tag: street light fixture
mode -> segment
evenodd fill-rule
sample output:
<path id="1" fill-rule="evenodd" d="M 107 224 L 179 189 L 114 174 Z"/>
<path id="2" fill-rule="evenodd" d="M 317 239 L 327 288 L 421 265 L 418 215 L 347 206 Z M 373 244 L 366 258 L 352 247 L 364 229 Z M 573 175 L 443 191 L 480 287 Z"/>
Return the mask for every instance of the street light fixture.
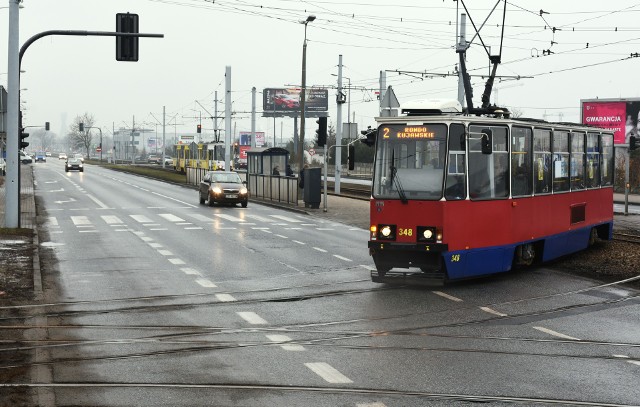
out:
<path id="1" fill-rule="evenodd" d="M 306 81 L 306 59 L 307 37 L 307 27 L 308 23 L 313 21 L 317 18 L 313 15 L 309 15 L 306 20 L 299 22 L 305 26 L 303 47 L 302 64 L 302 86 L 300 95 L 301 121 L 300 137 L 298 149 L 299 159 L 299 171 L 302 171 L 304 164 L 304 145 L 305 127 L 305 123 Z"/>

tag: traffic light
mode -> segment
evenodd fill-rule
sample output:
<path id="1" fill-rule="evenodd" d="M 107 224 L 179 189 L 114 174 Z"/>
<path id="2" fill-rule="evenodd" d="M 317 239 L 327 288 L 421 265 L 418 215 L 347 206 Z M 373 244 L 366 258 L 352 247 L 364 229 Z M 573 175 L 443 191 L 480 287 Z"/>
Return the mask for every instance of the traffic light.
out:
<path id="1" fill-rule="evenodd" d="M 19 149 L 23 149 L 29 146 L 29 142 L 24 141 L 25 138 L 29 137 L 29 133 L 26 133 L 24 132 L 25 128 L 21 128 L 20 131 L 20 138 Z"/>
<path id="2" fill-rule="evenodd" d="M 79 132 L 83 132 L 84 130 L 84 125 L 83 123 L 79 123 Z"/>
<path id="3" fill-rule="evenodd" d="M 347 159 L 348 165 L 348 170 L 354 170 L 355 166 L 355 147 L 353 144 L 349 144 L 348 147 L 348 155 Z"/>
<path id="4" fill-rule="evenodd" d="M 372 129 L 370 125 L 366 130 L 361 130 L 361 134 L 367 137 L 359 140 L 368 146 L 371 147 L 375 145 L 376 135 L 376 129 Z"/>
<path id="5" fill-rule="evenodd" d="M 327 117 L 319 117 L 316 123 L 318 123 L 318 129 L 316 130 L 317 138 L 318 142 L 317 143 L 319 147 L 325 146 L 327 138 Z"/>
<path id="6" fill-rule="evenodd" d="M 138 61 L 138 50 L 139 36 L 130 36 L 124 37 L 120 36 L 116 36 L 116 61 Z M 138 24 L 139 17 L 137 14 L 123 13 L 118 13 L 116 16 L 116 32 L 127 33 L 138 33 L 139 23 Z"/>
<path id="7" fill-rule="evenodd" d="M 50 130 L 50 124 L 49 122 L 45 122 L 45 130 L 48 131 Z"/>
<path id="8" fill-rule="evenodd" d="M 631 136 L 629 142 L 629 151 L 632 151 L 638 148 L 638 137 L 636 136 Z"/>
<path id="9" fill-rule="evenodd" d="M 200 135 L 202 128 L 201 124 L 198 124 L 197 127 L 197 133 L 199 133 Z"/>

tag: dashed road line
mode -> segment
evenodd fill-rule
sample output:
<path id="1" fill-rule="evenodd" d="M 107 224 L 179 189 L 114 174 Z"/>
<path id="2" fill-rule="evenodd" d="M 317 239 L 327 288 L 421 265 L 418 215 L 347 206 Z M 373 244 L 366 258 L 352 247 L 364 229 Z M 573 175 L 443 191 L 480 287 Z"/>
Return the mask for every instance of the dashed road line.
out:
<path id="1" fill-rule="evenodd" d="M 196 279 L 196 283 L 206 288 L 215 288 L 218 286 L 215 284 L 207 279 L 199 278 L 201 279 Z"/>
<path id="2" fill-rule="evenodd" d="M 332 256 L 335 257 L 341 260 L 351 262 L 352 260 L 348 258 L 335 254 Z"/>
<path id="3" fill-rule="evenodd" d="M 306 245 L 306 243 L 296 240 L 293 240 L 291 241 L 300 245 Z"/>
<path id="4" fill-rule="evenodd" d="M 158 253 L 163 256 L 171 256 L 174 254 L 171 251 L 167 250 L 158 250 Z"/>
<path id="5" fill-rule="evenodd" d="M 321 252 L 325 253 L 328 251 L 326 250 L 321 248 L 315 247 L 313 247 L 313 249 L 318 251 Z"/>
<path id="6" fill-rule="evenodd" d="M 175 265 L 182 265 L 187 264 L 184 261 L 178 258 L 171 258 L 173 259 L 168 259 L 168 261 Z"/>
<path id="7" fill-rule="evenodd" d="M 293 340 L 285 335 L 265 335 L 269 340 L 276 343 L 280 343 L 289 342 Z M 285 344 L 280 345 L 282 349 L 290 351 L 305 351 L 304 346 L 297 344 Z"/>
<path id="8" fill-rule="evenodd" d="M 269 323 L 254 312 L 237 312 L 237 314 L 247 322 L 254 325 L 265 325 Z"/>
<path id="9" fill-rule="evenodd" d="M 492 309 L 488 307 L 480 307 L 480 309 L 488 313 L 503 317 L 508 315 L 497 311 Z"/>
<path id="10" fill-rule="evenodd" d="M 215 297 L 219 300 L 217 301 L 226 302 L 230 302 L 237 301 L 232 295 L 228 294 L 216 294 Z"/>
<path id="11" fill-rule="evenodd" d="M 450 295 L 440 291 L 432 291 L 432 293 L 456 302 L 463 302 L 463 300 L 454 296 Z"/>
<path id="12" fill-rule="evenodd" d="M 329 383 L 353 383 L 353 381 L 328 364 L 323 362 L 317 362 L 315 363 L 305 363 L 305 367 L 306 366 L 325 380 Z"/>
<path id="13" fill-rule="evenodd" d="M 191 268 L 186 268 L 187 267 L 179 269 L 184 273 L 188 275 L 201 275 L 201 273 L 200 272 L 196 270 Z"/>
<path id="14" fill-rule="evenodd" d="M 565 339 L 580 341 L 580 339 L 563 334 L 544 327 L 538 327 L 534 326 L 533 328 L 537 330 L 548 334 L 554 336 Z"/>

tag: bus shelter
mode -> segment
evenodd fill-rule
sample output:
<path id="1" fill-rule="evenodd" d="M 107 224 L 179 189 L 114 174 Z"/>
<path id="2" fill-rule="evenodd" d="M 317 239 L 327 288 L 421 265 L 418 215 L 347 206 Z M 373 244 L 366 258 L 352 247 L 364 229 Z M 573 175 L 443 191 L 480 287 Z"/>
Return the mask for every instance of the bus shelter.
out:
<path id="1" fill-rule="evenodd" d="M 298 199 L 298 193 L 297 178 L 294 176 L 286 176 L 286 169 L 289 163 L 289 151 L 285 149 L 277 147 L 269 148 L 254 148 L 247 151 L 247 186 L 250 192 L 250 197 L 274 201 L 289 203 L 297 205 Z"/>

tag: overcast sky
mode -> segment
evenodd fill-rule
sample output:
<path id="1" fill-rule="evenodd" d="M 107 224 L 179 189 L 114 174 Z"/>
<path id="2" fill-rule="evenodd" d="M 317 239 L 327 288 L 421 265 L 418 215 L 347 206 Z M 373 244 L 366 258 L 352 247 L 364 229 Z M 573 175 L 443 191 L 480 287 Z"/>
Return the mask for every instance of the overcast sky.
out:
<path id="1" fill-rule="evenodd" d="M 46 37 L 31 45 L 22 61 L 21 85 L 28 126 L 51 122 L 51 131 L 64 135 L 75 117 L 88 112 L 105 131 L 142 123 L 155 130 L 155 119 L 162 121 L 162 106 L 167 106 L 167 134 L 194 133 L 200 117 L 214 112 L 214 93 L 218 91 L 220 117 L 224 112 L 225 66 L 232 67 L 233 132 L 250 131 L 251 87 L 257 87 L 257 109 L 261 112 L 263 88 L 300 86 L 304 25 L 298 23 L 313 14 L 318 18 L 307 26 L 307 86 L 335 86 L 339 54 L 343 54 L 344 74 L 355 89 L 350 92 L 350 109 L 361 129 L 373 124 L 379 108 L 375 93 L 379 86 L 380 70 L 401 71 L 408 73 L 387 72 L 387 85 L 392 85 L 400 103 L 420 98 L 457 98 L 457 77 L 421 75 L 417 72 L 452 74 L 459 58 L 455 52 L 456 13 L 465 12 L 460 3 L 450 0 L 325 0 L 319 1 L 271 0 L 24 0 L 20 15 L 20 45 L 39 32 L 56 29 L 69 30 L 115 31 L 115 14 L 123 11 L 140 15 L 140 33 L 164 33 L 165 39 L 140 38 L 139 62 L 116 62 L 114 37 Z M 522 112 L 524 116 L 551 120 L 580 121 L 580 99 L 597 98 L 640 97 L 640 58 L 629 58 L 632 53 L 640 52 L 640 1 L 561 1 L 511 0 L 507 4 L 500 76 L 519 76 L 523 79 L 496 81 L 492 101 Z M 503 1 L 491 15 L 496 0 L 466 0 L 470 17 L 478 27 L 489 17 L 480 35 L 493 54 L 499 53 Z M 8 0 L 0 0 L 0 83 L 6 87 L 8 20 Z M 468 52 L 468 67 L 472 75 L 488 74 L 489 60 L 480 40 L 476 36 Z M 293 132 L 293 118 L 276 119 L 276 141 L 291 139 Z M 274 119 L 259 117 L 256 130 L 266 132 L 267 141 L 273 140 Z M 479 106 L 485 79 L 473 77 L 475 106 Z M 329 123 L 336 124 L 335 90 L 329 89 Z M 202 119 L 204 132 L 213 132 L 212 120 Z M 471 40 L 475 30 L 468 19 L 466 39 Z M 307 135 L 314 134 L 315 120 L 308 120 Z M 343 117 L 346 122 L 348 104 L 343 107 Z"/>

